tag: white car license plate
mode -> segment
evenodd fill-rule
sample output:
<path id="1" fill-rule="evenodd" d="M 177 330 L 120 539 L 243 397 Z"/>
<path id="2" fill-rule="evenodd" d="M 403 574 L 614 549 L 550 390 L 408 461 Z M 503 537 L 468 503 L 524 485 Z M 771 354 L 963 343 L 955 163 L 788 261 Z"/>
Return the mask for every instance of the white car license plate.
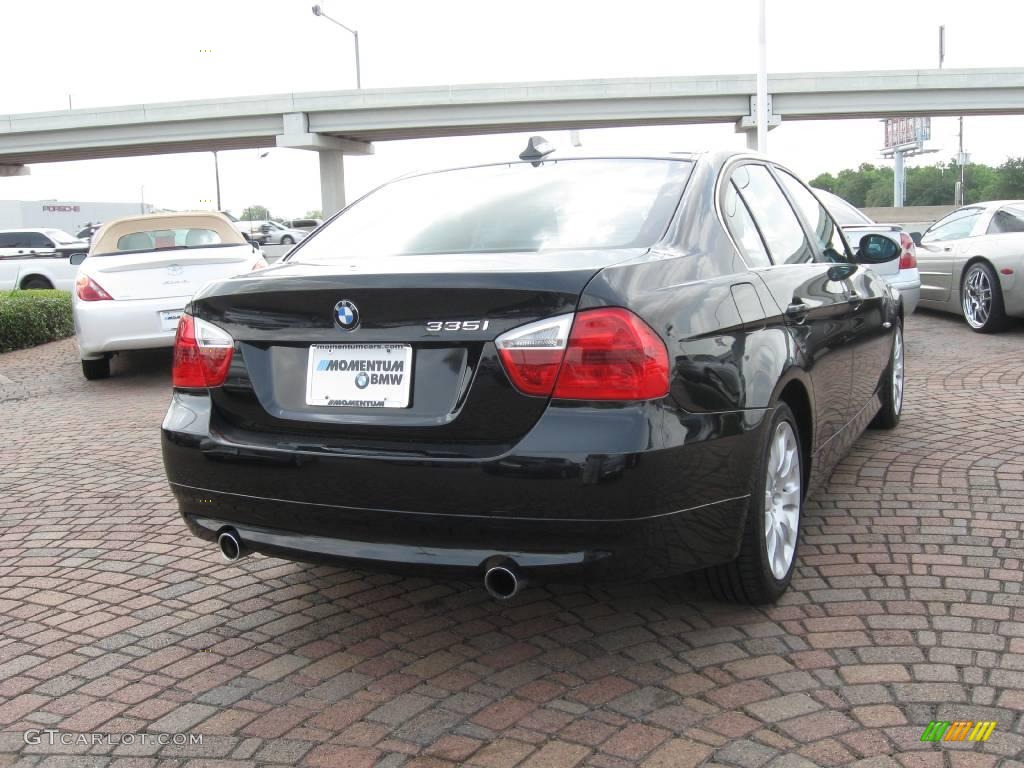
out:
<path id="1" fill-rule="evenodd" d="M 180 319 L 184 311 L 183 309 L 178 309 L 176 310 L 165 310 L 159 312 L 159 316 L 162 330 L 176 330 Z"/>
<path id="2" fill-rule="evenodd" d="M 310 346 L 308 358 L 306 404 L 318 406 L 401 408 L 408 407 L 411 381 L 412 347 L 406 344 L 325 344 Z"/>

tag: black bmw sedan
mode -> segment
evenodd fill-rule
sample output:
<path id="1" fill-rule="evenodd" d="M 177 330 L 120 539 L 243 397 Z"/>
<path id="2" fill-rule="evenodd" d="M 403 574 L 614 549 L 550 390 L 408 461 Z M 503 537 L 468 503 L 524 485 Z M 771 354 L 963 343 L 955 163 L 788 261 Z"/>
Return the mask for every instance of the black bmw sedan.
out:
<path id="1" fill-rule="evenodd" d="M 852 251 L 836 223 L 810 190 L 788 170 L 760 156 L 732 152 L 633 157 L 564 157 L 533 140 L 522 160 L 415 175 L 385 185 L 346 208 L 273 267 L 209 285 L 194 297 L 179 325 L 173 361 L 173 396 L 161 430 L 166 473 L 187 526 L 233 561 L 251 550 L 298 560 L 334 560 L 368 568 L 476 574 L 495 597 L 511 597 L 528 578 L 655 578 L 703 568 L 715 593 L 725 599 L 771 602 L 785 590 L 793 574 L 803 502 L 869 423 L 891 428 L 900 419 L 904 366 L 901 299 L 867 266 L 900 256 L 889 239 L 869 235 Z"/>

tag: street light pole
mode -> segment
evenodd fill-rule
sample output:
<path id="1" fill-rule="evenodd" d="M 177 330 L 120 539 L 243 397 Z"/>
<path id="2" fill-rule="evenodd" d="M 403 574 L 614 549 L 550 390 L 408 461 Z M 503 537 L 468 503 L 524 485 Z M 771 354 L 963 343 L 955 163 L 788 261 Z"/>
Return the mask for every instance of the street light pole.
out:
<path id="1" fill-rule="evenodd" d="M 325 13 L 320 5 L 318 4 L 311 7 L 313 15 L 324 18 L 341 27 L 353 35 L 354 43 L 356 74 L 356 81 L 357 89 L 361 89 L 361 73 L 359 43 L 359 35 L 358 31 L 349 27 L 343 23 Z"/>
<path id="2" fill-rule="evenodd" d="M 219 166 L 218 153 L 215 149 L 213 152 L 215 168 L 216 196 L 217 211 L 222 210 L 221 203 L 221 194 L 219 174 Z"/>
<path id="3" fill-rule="evenodd" d="M 757 152 L 767 153 L 768 111 L 767 61 L 766 52 L 767 45 L 766 24 L 766 0 L 760 0 L 759 5 L 758 30 L 758 67 L 756 79 L 756 132 Z"/>

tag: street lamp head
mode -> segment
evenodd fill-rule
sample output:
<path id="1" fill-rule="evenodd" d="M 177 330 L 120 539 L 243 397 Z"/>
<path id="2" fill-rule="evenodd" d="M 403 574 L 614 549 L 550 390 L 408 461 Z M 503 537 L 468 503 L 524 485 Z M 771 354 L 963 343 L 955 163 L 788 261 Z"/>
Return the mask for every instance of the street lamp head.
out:
<path id="1" fill-rule="evenodd" d="M 318 16 L 323 15 L 322 7 L 318 4 L 312 6 L 312 11 L 313 15 Z"/>

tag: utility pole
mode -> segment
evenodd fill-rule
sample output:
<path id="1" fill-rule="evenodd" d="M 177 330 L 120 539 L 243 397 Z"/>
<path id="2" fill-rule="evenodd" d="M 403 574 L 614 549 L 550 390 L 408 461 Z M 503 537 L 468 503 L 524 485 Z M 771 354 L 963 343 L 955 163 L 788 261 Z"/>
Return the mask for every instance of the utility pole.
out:
<path id="1" fill-rule="evenodd" d="M 966 159 L 964 151 L 963 137 L 964 133 L 964 121 L 963 116 L 959 116 L 959 121 L 958 144 L 958 161 L 960 177 L 959 181 L 956 186 L 954 197 L 954 204 L 960 206 L 964 204 L 965 168 Z M 939 60 L 938 64 L 940 71 L 943 67 L 945 52 L 945 25 L 939 25 Z"/>
<path id="2" fill-rule="evenodd" d="M 757 151 L 763 153 L 767 152 L 768 117 L 768 94 L 766 49 L 767 45 L 766 32 L 766 0 L 759 0 L 758 55 L 758 66 L 756 86 L 756 121 Z"/>
<path id="3" fill-rule="evenodd" d="M 960 178 L 958 185 L 955 204 L 962 206 L 965 200 L 965 172 L 966 156 L 964 152 L 964 145 L 963 141 L 964 133 L 964 119 L 961 115 L 959 118 L 959 144 L 958 159 Z"/>
<path id="4" fill-rule="evenodd" d="M 213 152 L 215 168 L 216 198 L 216 210 L 218 211 L 222 210 L 221 201 L 221 192 L 219 176 L 219 168 L 218 153 L 215 149 Z"/>

